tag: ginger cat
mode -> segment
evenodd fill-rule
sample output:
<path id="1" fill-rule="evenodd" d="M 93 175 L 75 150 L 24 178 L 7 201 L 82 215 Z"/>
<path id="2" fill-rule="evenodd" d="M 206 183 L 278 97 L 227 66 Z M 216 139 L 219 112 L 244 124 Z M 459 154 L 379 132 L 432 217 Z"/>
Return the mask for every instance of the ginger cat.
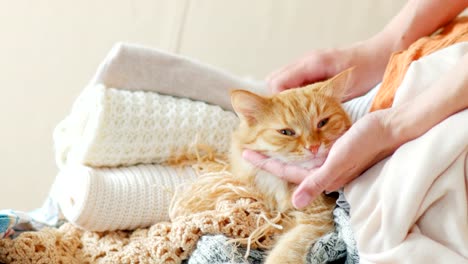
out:
<path id="1" fill-rule="evenodd" d="M 233 135 L 231 149 L 231 170 L 232 174 L 246 184 L 252 186 L 264 195 L 267 204 L 272 212 L 281 212 L 286 220 L 282 222 L 284 233 L 275 239 L 275 244 L 266 259 L 266 264 L 279 263 L 305 263 L 309 247 L 315 240 L 333 229 L 333 219 L 332 212 L 335 205 L 335 199 L 322 194 L 307 207 L 301 210 L 295 209 L 291 202 L 291 196 L 296 186 L 264 171 L 258 169 L 242 158 L 242 150 L 247 149 L 254 150 L 274 158 L 308 168 L 320 166 L 324 161 L 333 143 L 351 126 L 351 122 L 347 114 L 341 106 L 340 100 L 344 92 L 351 68 L 326 81 L 310 85 L 302 88 L 286 90 L 271 97 L 263 97 L 244 90 L 236 90 L 232 92 L 231 97 L 233 108 L 241 120 L 240 125 Z"/>

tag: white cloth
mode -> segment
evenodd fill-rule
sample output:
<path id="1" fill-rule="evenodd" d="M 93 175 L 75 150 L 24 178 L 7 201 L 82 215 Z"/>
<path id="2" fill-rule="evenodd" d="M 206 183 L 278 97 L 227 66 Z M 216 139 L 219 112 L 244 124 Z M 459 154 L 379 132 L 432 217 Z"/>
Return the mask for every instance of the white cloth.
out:
<path id="1" fill-rule="evenodd" d="M 345 195 L 351 206 L 351 221 L 362 263 L 468 263 L 468 113 L 467 109 L 448 118 L 431 129 L 422 136 L 403 145 L 390 157 L 375 165 L 345 188 Z M 461 43 L 436 52 L 413 63 L 410 67 L 396 95 L 394 106 L 414 97 L 452 67 L 468 50 L 468 43 Z"/>

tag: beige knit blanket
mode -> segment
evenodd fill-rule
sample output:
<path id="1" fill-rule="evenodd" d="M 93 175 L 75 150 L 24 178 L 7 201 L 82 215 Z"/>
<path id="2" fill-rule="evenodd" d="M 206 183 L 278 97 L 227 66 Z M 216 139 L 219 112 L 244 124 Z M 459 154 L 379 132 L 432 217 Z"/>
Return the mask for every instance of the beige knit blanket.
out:
<path id="1" fill-rule="evenodd" d="M 94 232 L 84 231 L 68 223 L 57 229 L 47 229 L 37 232 L 29 232 L 21 234 L 16 240 L 5 239 L 0 241 L 0 262 L 11 263 L 139 263 L 178 263 L 187 258 L 194 249 L 199 237 L 203 234 L 225 234 L 230 235 L 234 234 L 246 238 L 256 226 L 256 216 L 253 212 L 254 208 L 239 207 L 234 203 L 226 203 L 226 208 L 218 212 L 213 216 L 214 211 L 190 217 L 183 217 L 171 224 L 167 222 L 154 225 L 149 228 L 139 229 L 129 232 L 122 231 L 100 232 Z"/>
<path id="2" fill-rule="evenodd" d="M 0 240 L 0 262 L 9 263 L 139 263 L 179 263 L 189 257 L 201 235 L 206 234 L 218 234 L 235 235 L 240 238 L 247 238 L 256 227 L 258 212 L 263 209 L 251 204 L 250 200 L 240 200 L 241 205 L 226 201 L 223 207 L 217 210 L 180 218 L 172 223 L 159 223 L 148 228 L 127 232 L 123 231 L 97 232 L 84 231 L 68 223 L 57 229 L 48 228 L 41 231 L 24 233 L 14 240 L 8 239 Z"/>

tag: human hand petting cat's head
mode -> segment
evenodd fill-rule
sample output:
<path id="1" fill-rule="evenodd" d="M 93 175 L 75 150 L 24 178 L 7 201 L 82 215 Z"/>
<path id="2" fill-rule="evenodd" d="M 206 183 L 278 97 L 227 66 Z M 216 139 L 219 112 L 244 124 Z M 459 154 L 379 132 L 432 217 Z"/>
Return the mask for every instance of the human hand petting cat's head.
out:
<path id="1" fill-rule="evenodd" d="M 309 84 L 328 79 L 351 67 L 354 67 L 353 73 L 349 80 L 350 84 L 341 100 L 346 101 L 364 94 L 377 84 L 382 78 L 390 53 L 382 52 L 379 38 L 369 38 L 371 39 L 340 48 L 332 48 L 313 50 L 294 61 L 270 73 L 266 78 L 269 92 L 275 94 L 286 90 L 304 86 Z"/>

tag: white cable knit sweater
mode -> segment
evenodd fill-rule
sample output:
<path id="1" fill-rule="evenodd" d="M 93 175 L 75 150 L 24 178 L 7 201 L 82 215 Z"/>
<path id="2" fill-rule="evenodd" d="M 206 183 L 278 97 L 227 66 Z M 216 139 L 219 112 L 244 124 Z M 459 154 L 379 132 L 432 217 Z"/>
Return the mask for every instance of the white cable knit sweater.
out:
<path id="1" fill-rule="evenodd" d="M 55 135 L 57 162 L 61 167 L 67 164 L 79 164 L 96 167 L 103 167 L 128 166 L 138 164 L 162 163 L 186 153 L 189 147 L 199 144 L 208 145 L 220 153 L 229 151 L 230 135 L 238 123 L 238 119 L 234 113 L 223 110 L 218 106 L 209 105 L 205 103 L 148 92 L 136 91 L 128 91 L 104 87 L 104 85 L 98 85 L 89 88 L 80 96 L 72 112 L 55 130 Z"/>

